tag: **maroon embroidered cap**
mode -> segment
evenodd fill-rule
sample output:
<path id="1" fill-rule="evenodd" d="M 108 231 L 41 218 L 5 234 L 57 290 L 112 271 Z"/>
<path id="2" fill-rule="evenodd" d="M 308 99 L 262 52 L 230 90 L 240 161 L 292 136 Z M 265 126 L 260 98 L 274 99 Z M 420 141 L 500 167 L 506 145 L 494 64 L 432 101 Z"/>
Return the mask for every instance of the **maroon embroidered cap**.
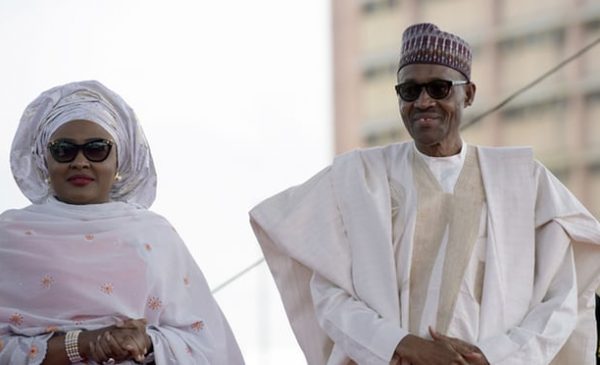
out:
<path id="1" fill-rule="evenodd" d="M 430 23 L 421 23 L 410 26 L 404 31 L 402 41 L 401 55 L 398 70 L 407 65 L 421 63 L 443 65 L 454 69 L 460 72 L 470 81 L 472 54 L 471 49 L 468 43 L 461 38 L 453 34 L 442 31 L 435 25 Z"/>

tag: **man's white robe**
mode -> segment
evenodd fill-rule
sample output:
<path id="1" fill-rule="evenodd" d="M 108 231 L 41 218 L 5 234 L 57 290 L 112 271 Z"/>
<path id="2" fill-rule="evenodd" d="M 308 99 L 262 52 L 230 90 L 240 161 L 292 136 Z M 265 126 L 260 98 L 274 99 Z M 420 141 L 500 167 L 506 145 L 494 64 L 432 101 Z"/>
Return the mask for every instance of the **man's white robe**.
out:
<path id="1" fill-rule="evenodd" d="M 410 260 L 398 266 L 395 261 L 410 256 L 415 223 L 416 197 L 411 164 L 414 146 L 410 142 L 348 153 L 337 157 L 333 164 L 305 183 L 287 190 L 265 201 L 251 211 L 251 222 L 277 284 L 292 327 L 309 364 L 345 364 L 352 360 L 360 364 L 388 364 L 398 342 L 406 333 L 409 309 Z M 492 364 L 593 364 L 596 341 L 594 310 L 594 293 L 600 282 L 600 225 L 566 188 L 540 164 L 534 161 L 530 149 L 478 147 L 478 154 L 488 210 L 486 256 L 478 336 L 476 343 Z M 405 178 L 399 181 L 404 192 L 404 210 L 405 224 L 399 257 L 393 253 L 390 184 L 391 170 L 405 172 Z M 313 299 L 310 292 L 310 280 L 316 273 L 340 291 L 331 295 L 329 304 Z M 320 305 L 337 310 L 327 312 Z"/>

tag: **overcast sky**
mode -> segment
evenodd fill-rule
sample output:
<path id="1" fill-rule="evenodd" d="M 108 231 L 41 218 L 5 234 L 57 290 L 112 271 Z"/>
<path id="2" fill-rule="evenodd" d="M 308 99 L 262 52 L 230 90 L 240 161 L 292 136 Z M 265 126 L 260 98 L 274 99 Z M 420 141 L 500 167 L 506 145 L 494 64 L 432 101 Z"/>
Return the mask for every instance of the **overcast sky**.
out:
<path id="1" fill-rule="evenodd" d="M 47 88 L 77 80 L 96 79 L 123 96 L 138 114 L 150 143 L 157 169 L 159 182 L 157 199 L 152 209 L 170 220 L 189 247 L 211 286 L 215 287 L 262 256 L 248 223 L 247 211 L 263 199 L 289 186 L 301 183 L 329 163 L 332 155 L 331 130 L 331 58 L 329 1 L 317 0 L 150 1 L 146 0 L 3 0 L 0 4 L 0 194 L 0 211 L 29 204 L 14 183 L 9 166 L 10 145 L 21 114 L 27 104 Z M 235 333 L 248 364 L 306 364 L 292 335 L 266 265 L 262 264 L 215 295 Z"/>

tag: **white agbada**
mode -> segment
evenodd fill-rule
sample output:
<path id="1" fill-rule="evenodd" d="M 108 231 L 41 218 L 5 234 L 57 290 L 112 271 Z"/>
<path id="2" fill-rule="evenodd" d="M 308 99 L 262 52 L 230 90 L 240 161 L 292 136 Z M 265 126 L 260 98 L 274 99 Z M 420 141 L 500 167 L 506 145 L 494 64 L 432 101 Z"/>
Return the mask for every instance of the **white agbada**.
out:
<path id="1" fill-rule="evenodd" d="M 77 329 L 92 330 L 113 325 L 126 318 L 147 318 L 147 332 L 153 343 L 153 352 L 148 359 L 160 364 L 244 364 L 242 356 L 227 322 L 214 299 L 202 274 L 184 244 L 171 225 L 164 218 L 146 209 L 155 201 L 156 175 L 150 149 L 133 111 L 122 98 L 96 81 L 82 81 L 55 87 L 43 93 L 26 108 L 14 139 L 11 154 L 11 167 L 16 181 L 22 191 L 34 204 L 23 209 L 6 211 L 0 215 L 0 365 L 40 364 L 46 355 L 48 339 L 56 332 L 64 332 Z M 46 147 L 53 132 L 70 120 L 86 120 L 100 124 L 116 142 L 120 179 L 113 186 L 108 203 L 83 205 L 66 204 L 55 199 L 47 180 Z M 122 364 L 135 364 L 128 360 Z"/>
<path id="2" fill-rule="evenodd" d="M 297 338 L 310 364 L 346 364 L 351 360 L 359 364 L 388 364 L 399 341 L 408 333 L 411 261 L 417 204 L 413 173 L 414 144 L 410 142 L 348 153 L 337 158 L 333 164 L 302 185 L 287 190 L 265 201 L 251 211 L 251 222 L 281 293 L 285 308 Z M 594 292 L 600 283 L 600 225 L 554 176 L 533 159 L 531 149 L 477 148 L 487 207 L 485 218 L 485 266 L 480 311 L 470 314 L 477 330 L 464 333 L 453 324 L 470 321 L 468 317 L 452 318 L 448 333 L 469 340 L 481 348 L 491 364 L 593 364 L 595 344 Z M 399 250 L 395 252 L 392 243 L 392 202 L 390 178 L 401 175 L 395 188 L 401 190 L 404 203 L 400 208 L 405 224 L 400 233 Z M 434 315 L 425 311 L 424 321 L 435 324 Z M 316 277 L 327 286 L 314 289 Z M 459 295 L 456 306 L 469 299 Z M 311 277 L 313 281 L 313 298 L 310 291 Z"/>

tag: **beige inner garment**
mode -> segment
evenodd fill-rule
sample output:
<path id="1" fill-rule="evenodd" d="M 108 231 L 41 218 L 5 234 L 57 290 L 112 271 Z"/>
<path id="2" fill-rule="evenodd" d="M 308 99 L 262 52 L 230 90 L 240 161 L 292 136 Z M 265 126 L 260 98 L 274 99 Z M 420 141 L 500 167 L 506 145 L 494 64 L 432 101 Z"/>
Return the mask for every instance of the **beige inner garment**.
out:
<path id="1" fill-rule="evenodd" d="M 418 196 L 416 221 L 410 279 L 409 320 L 409 331 L 417 335 L 419 331 L 432 271 L 446 231 L 449 236 L 443 266 L 440 296 L 438 306 L 436 331 L 446 334 L 460 288 L 477 239 L 485 198 L 477 154 L 477 150 L 469 145 L 463 168 L 458 179 L 453 193 L 445 193 L 423 159 L 414 153 L 413 166 L 415 184 Z M 482 278 L 477 278 L 476 290 L 480 299 Z M 484 274 L 479 272 L 479 277 Z"/>

